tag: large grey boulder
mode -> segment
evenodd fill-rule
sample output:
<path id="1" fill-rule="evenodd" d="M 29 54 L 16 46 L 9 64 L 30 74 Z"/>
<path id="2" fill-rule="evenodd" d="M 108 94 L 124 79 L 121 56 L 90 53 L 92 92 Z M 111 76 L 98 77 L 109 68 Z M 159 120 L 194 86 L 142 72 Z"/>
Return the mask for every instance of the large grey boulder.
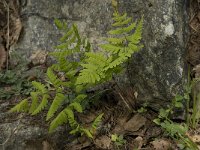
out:
<path id="1" fill-rule="evenodd" d="M 132 84 L 138 92 L 138 101 L 147 101 L 153 108 L 158 109 L 162 106 L 166 106 L 172 99 L 176 94 L 183 92 L 183 88 L 187 77 L 184 72 L 186 72 L 184 68 L 187 37 L 187 18 L 188 20 L 187 11 L 187 3 L 183 0 L 179 1 L 173 0 L 158 0 L 154 1 L 150 1 L 144 5 L 144 14 L 145 18 L 143 34 L 143 40 L 145 45 L 144 49 L 134 56 L 129 67 L 130 79 Z"/>
<path id="2" fill-rule="evenodd" d="M 138 94 L 137 101 L 148 101 L 152 107 L 156 108 L 169 102 L 176 93 L 182 91 L 184 80 L 184 61 L 185 45 L 187 33 L 187 23 L 186 0 L 125 0 L 119 0 L 120 10 L 128 12 L 128 15 L 134 18 L 140 18 L 144 13 L 144 24 L 143 37 L 144 49 L 134 55 L 129 66 L 129 78 L 135 90 Z M 23 56 L 29 57 L 34 50 L 54 51 L 53 46 L 57 44 L 57 40 L 60 33 L 53 23 L 54 18 L 59 18 L 65 20 L 70 23 L 74 22 L 78 24 L 81 34 L 87 36 L 94 45 L 93 47 L 96 48 L 95 44 L 101 43 L 103 37 L 107 36 L 106 32 L 111 28 L 111 20 L 113 9 L 112 9 L 110 0 L 47 0 L 21 0 L 21 17 L 25 31 L 21 35 L 20 41 L 12 49 L 26 55 Z"/>

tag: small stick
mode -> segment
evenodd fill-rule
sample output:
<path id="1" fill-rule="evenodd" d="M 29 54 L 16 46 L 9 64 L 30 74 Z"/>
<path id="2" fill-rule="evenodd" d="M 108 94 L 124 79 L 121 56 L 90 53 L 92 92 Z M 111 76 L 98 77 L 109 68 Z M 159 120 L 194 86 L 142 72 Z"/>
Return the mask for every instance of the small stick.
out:
<path id="1" fill-rule="evenodd" d="M 7 51 L 6 60 L 7 58 L 6 63 L 6 70 L 8 70 L 9 60 L 8 61 L 9 57 L 9 47 L 10 43 L 9 42 L 10 38 L 9 40 L 10 28 L 10 16 L 9 18 L 10 14 L 9 2 L 8 4 L 5 0 L 3 1 L 5 6 L 6 8 L 7 6 L 7 38 L 6 47 Z"/>

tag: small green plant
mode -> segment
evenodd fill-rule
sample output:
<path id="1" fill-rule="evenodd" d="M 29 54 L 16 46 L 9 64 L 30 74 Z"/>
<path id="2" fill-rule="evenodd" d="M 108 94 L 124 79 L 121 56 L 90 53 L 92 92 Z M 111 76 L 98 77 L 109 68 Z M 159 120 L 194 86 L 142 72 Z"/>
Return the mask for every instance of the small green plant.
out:
<path id="1" fill-rule="evenodd" d="M 14 68 L 9 68 L 9 70 L 7 70 L 0 72 L 0 99 L 9 99 L 13 96 L 21 95 L 25 95 L 25 96 L 29 95 L 32 90 L 33 90 L 31 82 L 27 80 L 26 73 L 26 63 L 22 63 L 21 65 Z"/>
<path id="2" fill-rule="evenodd" d="M 65 34 L 60 39 L 61 44 L 55 47 L 58 50 L 49 54 L 57 60 L 57 62 L 47 69 L 47 84 L 34 81 L 32 83 L 36 91 L 31 92 L 31 97 L 22 101 L 10 110 L 13 112 L 27 112 L 33 115 L 36 115 L 49 106 L 46 118 L 46 120 L 51 122 L 49 129 L 50 132 L 54 131 L 58 126 L 68 122 L 72 130 L 71 134 L 79 133 L 84 134 L 91 138 L 93 132 L 97 127 L 97 123 L 99 123 L 103 115 L 98 116 L 92 125 L 91 129 L 84 128 L 76 119 L 76 114 L 84 112 L 84 103 L 90 99 L 87 94 L 88 89 L 112 80 L 114 75 L 120 73 L 122 70 L 124 65 L 132 55 L 134 53 L 140 50 L 144 46 L 140 44 L 143 24 L 143 19 L 137 22 L 132 23 L 132 19 L 125 14 L 121 14 L 115 9 L 113 20 L 115 22 L 111 25 L 116 29 L 109 31 L 109 32 L 112 37 L 106 38 L 107 44 L 101 45 L 102 51 L 94 53 L 91 49 L 90 43 L 85 38 L 81 38 L 76 25 L 74 24 L 69 27 L 66 23 L 59 20 L 55 20 L 55 23 L 59 30 L 64 30 Z"/>
<path id="3" fill-rule="evenodd" d="M 111 137 L 111 141 L 114 142 L 114 143 L 117 147 L 119 150 L 119 147 L 124 145 L 126 142 L 126 141 L 123 136 L 124 135 L 119 135 L 119 136 L 116 134 L 112 134 Z"/>
<path id="4" fill-rule="evenodd" d="M 200 109 L 199 111 L 200 105 L 200 94 L 199 90 L 200 92 L 199 88 L 200 80 L 199 78 L 197 78 L 193 80 L 190 85 L 189 91 L 191 95 L 192 99 L 193 106 L 192 109 L 192 114 L 190 118 L 190 123 L 192 128 L 196 128 L 199 122 L 200 118 Z"/>
<path id="5" fill-rule="evenodd" d="M 145 113 L 147 110 L 148 102 L 144 102 L 146 103 L 143 103 L 141 107 L 136 111 L 139 113 Z"/>
<path id="6" fill-rule="evenodd" d="M 170 118 L 170 117 L 173 113 L 173 110 L 176 108 L 183 108 L 183 104 L 182 103 L 184 98 L 182 96 L 178 95 L 173 99 L 173 100 L 171 105 L 166 109 L 160 109 L 159 113 L 158 118 L 153 120 L 153 122 L 160 126 L 164 129 L 168 136 L 169 136 L 175 140 L 180 144 L 186 148 L 188 148 L 194 150 L 198 150 L 198 148 L 197 146 L 186 134 L 188 130 L 188 126 L 185 124 L 184 123 L 180 124 L 173 122 Z"/>

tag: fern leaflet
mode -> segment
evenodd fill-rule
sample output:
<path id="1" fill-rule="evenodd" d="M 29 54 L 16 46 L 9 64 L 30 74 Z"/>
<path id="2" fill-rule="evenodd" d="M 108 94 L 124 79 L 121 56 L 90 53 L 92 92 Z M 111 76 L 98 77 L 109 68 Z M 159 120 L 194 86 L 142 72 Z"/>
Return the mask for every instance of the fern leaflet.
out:
<path id="1" fill-rule="evenodd" d="M 29 100 L 25 99 L 23 100 L 9 111 L 10 112 L 27 112 L 29 107 L 28 101 Z"/>
<path id="2" fill-rule="evenodd" d="M 37 92 L 31 92 L 31 96 L 32 100 L 31 106 L 29 112 L 29 113 L 33 113 L 35 111 L 39 104 L 38 103 L 38 97 L 39 93 Z"/>
<path id="3" fill-rule="evenodd" d="M 35 115 L 42 111 L 46 106 L 47 106 L 48 102 L 49 95 L 48 94 L 44 94 L 41 102 L 37 108 L 37 110 L 36 108 L 32 114 L 33 115 Z"/>
<path id="4" fill-rule="evenodd" d="M 99 115 L 99 117 L 98 115 L 94 121 L 93 120 L 92 126 L 94 129 L 98 129 L 97 128 L 102 120 L 102 118 L 104 114 L 103 113 Z"/>
<path id="5" fill-rule="evenodd" d="M 54 113 L 58 110 L 59 106 L 61 105 L 65 98 L 65 96 L 61 93 L 57 93 L 54 99 L 52 104 L 51 105 L 47 114 L 47 116 L 46 120 L 49 120 L 52 116 L 53 118 Z"/>
<path id="6" fill-rule="evenodd" d="M 43 94 L 47 93 L 47 90 L 43 84 L 39 82 L 33 81 L 32 82 L 33 86 Z"/>

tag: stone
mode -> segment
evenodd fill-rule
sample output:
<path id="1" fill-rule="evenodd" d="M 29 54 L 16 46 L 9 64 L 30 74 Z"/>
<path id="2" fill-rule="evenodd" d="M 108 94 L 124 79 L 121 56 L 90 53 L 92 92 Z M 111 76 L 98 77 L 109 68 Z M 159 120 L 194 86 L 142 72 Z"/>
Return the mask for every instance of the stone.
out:
<path id="1" fill-rule="evenodd" d="M 144 24 L 143 35 L 144 49 L 139 52 L 140 53 L 135 54 L 130 62 L 129 69 L 129 73 L 131 83 L 138 94 L 137 97 L 137 102 L 147 101 L 152 108 L 158 110 L 162 107 L 166 107 L 170 102 L 175 95 L 183 92 L 183 88 L 187 77 L 185 74 L 185 70 L 184 65 L 185 60 L 184 56 L 186 51 L 187 37 L 188 34 L 187 21 L 188 18 L 186 10 L 187 5 L 186 1 L 165 0 L 167 1 L 150 1 L 144 2 L 143 9 L 144 19 L 145 17 Z M 152 5 L 148 5 L 149 2 Z"/>

